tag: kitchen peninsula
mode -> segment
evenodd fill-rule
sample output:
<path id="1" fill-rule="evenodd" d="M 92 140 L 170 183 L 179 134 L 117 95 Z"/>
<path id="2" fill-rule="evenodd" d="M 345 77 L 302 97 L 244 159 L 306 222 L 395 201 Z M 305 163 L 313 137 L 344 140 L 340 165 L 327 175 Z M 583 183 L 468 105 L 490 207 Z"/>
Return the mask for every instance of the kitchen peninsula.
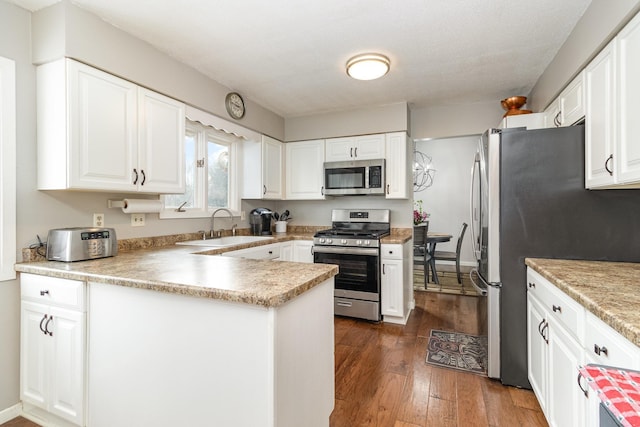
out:
<path id="1" fill-rule="evenodd" d="M 220 252 L 191 246 L 164 246 L 164 247 L 123 251 L 117 257 L 72 263 L 46 262 L 16 264 L 23 284 L 23 301 L 42 303 L 41 298 L 55 298 L 54 292 L 44 289 L 25 295 L 31 281 L 42 288 L 47 280 L 78 285 L 78 304 L 86 313 L 86 347 L 79 363 L 86 363 L 82 391 L 84 403 L 70 402 L 67 406 L 79 405 L 75 415 L 69 409 L 51 410 L 51 403 L 25 404 L 25 411 L 42 417 L 52 412 L 77 424 L 93 426 L 140 425 L 328 426 L 334 400 L 333 276 L 337 273 L 337 266 L 209 256 Z"/>

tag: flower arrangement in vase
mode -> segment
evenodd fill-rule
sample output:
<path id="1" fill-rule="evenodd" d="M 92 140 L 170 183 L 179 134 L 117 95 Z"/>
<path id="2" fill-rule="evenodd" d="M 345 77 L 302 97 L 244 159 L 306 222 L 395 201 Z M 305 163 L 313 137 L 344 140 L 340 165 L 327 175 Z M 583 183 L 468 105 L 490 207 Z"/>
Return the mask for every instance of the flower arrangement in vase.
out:
<path id="1" fill-rule="evenodd" d="M 419 225 L 427 221 L 429 217 L 429 215 L 427 212 L 423 211 L 422 200 L 418 200 L 414 202 L 415 209 L 414 207 L 413 214 L 413 221 L 414 225 Z"/>

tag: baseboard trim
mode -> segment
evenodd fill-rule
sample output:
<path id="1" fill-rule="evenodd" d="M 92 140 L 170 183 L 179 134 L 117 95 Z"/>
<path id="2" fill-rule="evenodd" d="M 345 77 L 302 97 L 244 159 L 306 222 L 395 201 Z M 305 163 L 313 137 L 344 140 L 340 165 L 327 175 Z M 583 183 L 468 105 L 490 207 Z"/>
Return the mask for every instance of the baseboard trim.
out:
<path id="1" fill-rule="evenodd" d="M 0 424 L 7 422 L 21 415 L 22 413 L 22 406 L 20 402 L 14 405 L 1 411 L 0 412 Z"/>

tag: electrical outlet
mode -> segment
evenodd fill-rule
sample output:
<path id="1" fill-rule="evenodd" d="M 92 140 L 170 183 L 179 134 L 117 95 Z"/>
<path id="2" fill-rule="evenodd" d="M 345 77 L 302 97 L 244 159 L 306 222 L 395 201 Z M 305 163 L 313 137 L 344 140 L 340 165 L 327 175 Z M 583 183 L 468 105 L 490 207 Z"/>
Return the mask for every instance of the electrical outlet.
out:
<path id="1" fill-rule="evenodd" d="M 241 211 L 241 215 L 240 219 L 243 220 L 245 220 L 245 211 Z"/>
<path id="2" fill-rule="evenodd" d="M 131 214 L 131 226 L 136 227 L 145 226 L 145 214 L 143 213 L 138 213 L 136 214 Z"/>
<path id="3" fill-rule="evenodd" d="M 99 213 L 94 213 L 93 216 L 93 226 L 96 227 L 103 227 L 105 226 L 104 215 L 105 214 Z"/>

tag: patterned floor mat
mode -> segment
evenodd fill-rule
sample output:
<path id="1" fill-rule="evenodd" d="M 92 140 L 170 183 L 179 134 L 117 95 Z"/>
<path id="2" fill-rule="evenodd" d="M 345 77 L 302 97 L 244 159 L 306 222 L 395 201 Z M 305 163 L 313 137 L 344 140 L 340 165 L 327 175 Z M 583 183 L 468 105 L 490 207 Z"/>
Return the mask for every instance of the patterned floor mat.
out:
<path id="1" fill-rule="evenodd" d="M 479 336 L 447 331 L 431 330 L 428 345 L 426 362 L 437 366 L 455 369 L 474 373 L 486 376 L 487 364 L 487 336 Z"/>

